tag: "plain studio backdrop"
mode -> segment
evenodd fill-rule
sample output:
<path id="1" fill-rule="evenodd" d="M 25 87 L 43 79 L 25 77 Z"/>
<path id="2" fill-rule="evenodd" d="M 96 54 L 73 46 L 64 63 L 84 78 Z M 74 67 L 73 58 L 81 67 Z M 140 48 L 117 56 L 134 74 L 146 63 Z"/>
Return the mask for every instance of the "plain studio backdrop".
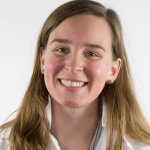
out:
<path id="1" fill-rule="evenodd" d="M 28 85 L 31 75 L 33 66 L 35 50 L 36 41 L 41 28 L 43 23 L 47 17 L 56 7 L 65 2 L 68 2 L 65 0 L 26 0 L 22 1 L 18 0 L 0 0 L 0 124 L 2 124 L 7 117 L 20 106 L 22 99 Z M 150 0 L 100 0 L 98 1 L 116 10 L 120 17 L 122 22 L 125 44 L 131 67 L 136 91 L 141 108 L 150 123 Z"/>

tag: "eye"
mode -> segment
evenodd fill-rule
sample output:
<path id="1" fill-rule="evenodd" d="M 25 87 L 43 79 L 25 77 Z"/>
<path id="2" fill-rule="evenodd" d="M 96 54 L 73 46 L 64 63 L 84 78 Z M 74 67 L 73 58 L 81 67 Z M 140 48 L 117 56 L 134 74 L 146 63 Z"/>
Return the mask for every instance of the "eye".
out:
<path id="1" fill-rule="evenodd" d="M 60 48 L 56 48 L 54 51 L 58 54 L 63 55 L 64 54 L 68 54 L 69 52 L 70 51 L 66 48 L 62 48 L 64 47 Z"/>
<path id="2" fill-rule="evenodd" d="M 85 56 L 88 58 L 93 59 L 97 59 L 101 56 L 95 52 L 89 51 L 85 53 Z"/>

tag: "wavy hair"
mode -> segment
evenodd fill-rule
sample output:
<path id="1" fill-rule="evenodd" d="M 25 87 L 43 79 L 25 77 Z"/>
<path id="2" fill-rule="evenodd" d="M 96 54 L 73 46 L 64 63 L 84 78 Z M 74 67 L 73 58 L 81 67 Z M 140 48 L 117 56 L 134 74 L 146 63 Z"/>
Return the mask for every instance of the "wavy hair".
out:
<path id="1" fill-rule="evenodd" d="M 45 48 L 50 34 L 56 27 L 66 19 L 72 16 L 84 14 L 85 15 L 92 15 L 97 16 L 104 19 L 108 24 L 110 26 L 112 38 L 112 49 L 113 59 L 121 58 L 122 62 L 119 74 L 116 80 L 113 84 L 105 86 L 103 90 L 100 94 L 100 100 L 105 101 L 108 112 L 108 118 L 107 123 L 108 133 L 107 138 L 108 136 L 107 150 L 121 150 L 123 146 L 124 135 L 143 143 L 150 144 L 150 127 L 143 115 L 141 111 L 135 95 L 133 84 L 131 78 L 130 70 L 129 66 L 126 52 L 123 39 L 121 23 L 119 18 L 115 11 L 111 9 L 105 7 L 101 4 L 97 2 L 89 0 L 74 0 L 66 3 L 60 6 L 50 14 L 44 23 L 38 38 L 36 50 L 35 61 L 32 76 L 28 87 L 23 99 L 21 106 L 15 119 L 1 126 L 0 129 L 11 127 L 11 132 L 9 138 L 10 149 L 13 150 L 44 150 L 48 148 L 50 144 L 49 129 L 50 129 L 49 124 L 45 110 L 45 108 L 48 102 L 48 92 L 45 85 L 44 80 L 43 74 L 41 74 L 40 59 L 40 49 L 41 47 Z"/>

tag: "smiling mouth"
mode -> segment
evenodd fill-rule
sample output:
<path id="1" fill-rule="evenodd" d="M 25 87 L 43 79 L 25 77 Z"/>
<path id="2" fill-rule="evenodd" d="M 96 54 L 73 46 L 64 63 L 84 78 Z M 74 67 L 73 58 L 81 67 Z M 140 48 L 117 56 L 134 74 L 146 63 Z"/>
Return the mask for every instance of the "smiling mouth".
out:
<path id="1" fill-rule="evenodd" d="M 74 81 L 72 81 L 64 79 L 60 79 L 60 81 L 59 79 L 60 83 L 67 87 L 81 87 L 85 86 L 88 82 Z"/>

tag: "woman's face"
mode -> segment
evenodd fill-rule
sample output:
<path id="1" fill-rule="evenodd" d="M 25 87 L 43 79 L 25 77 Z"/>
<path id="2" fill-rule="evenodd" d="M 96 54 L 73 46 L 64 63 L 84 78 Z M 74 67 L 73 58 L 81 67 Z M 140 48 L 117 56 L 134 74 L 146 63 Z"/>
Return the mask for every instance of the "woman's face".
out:
<path id="1" fill-rule="evenodd" d="M 111 36 L 111 32 L 109 27 L 105 20 L 102 18 L 90 15 L 79 15 L 68 18 L 64 21 L 56 28 L 51 32 L 48 41 L 47 45 L 43 52 L 41 56 L 41 67 L 44 68 L 44 77 L 46 86 L 53 100 L 57 101 L 61 105 L 73 108 L 82 107 L 88 105 L 98 98 L 99 95 L 103 89 L 106 81 L 111 80 L 115 80 L 119 71 L 120 63 L 120 58 L 116 61 L 112 61 Z"/>

